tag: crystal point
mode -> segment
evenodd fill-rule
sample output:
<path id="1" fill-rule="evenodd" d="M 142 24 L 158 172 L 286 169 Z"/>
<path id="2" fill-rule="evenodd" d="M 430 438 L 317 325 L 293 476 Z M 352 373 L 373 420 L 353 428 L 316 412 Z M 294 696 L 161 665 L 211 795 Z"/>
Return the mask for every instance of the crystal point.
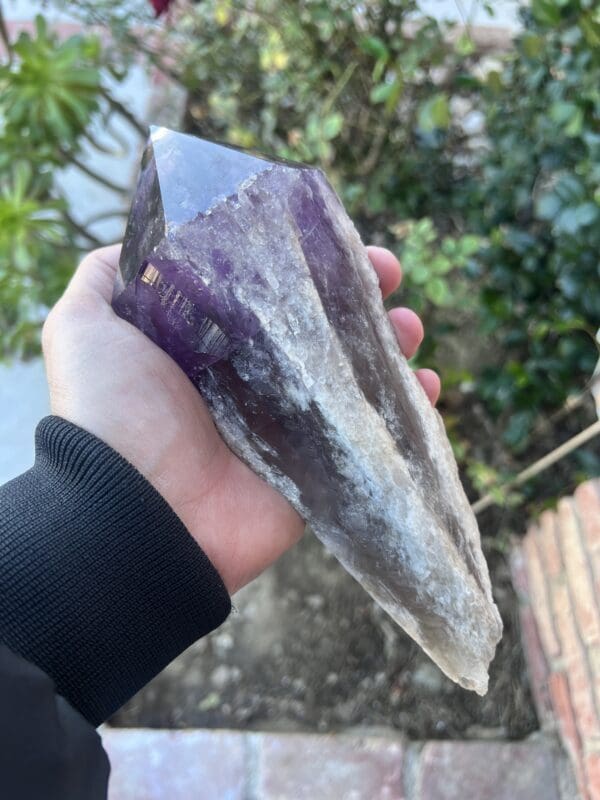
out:
<path id="1" fill-rule="evenodd" d="M 441 418 L 433 409 L 399 348 L 383 306 L 377 279 L 361 240 L 325 176 L 317 169 L 267 159 L 161 128 L 154 128 L 147 147 L 127 229 L 113 301 L 115 311 L 141 329 L 174 358 L 201 392 L 225 441 L 235 453 L 288 499 L 339 561 L 455 682 L 483 694 L 487 690 L 487 669 L 503 629 L 492 595 L 476 522 L 463 490 Z"/>

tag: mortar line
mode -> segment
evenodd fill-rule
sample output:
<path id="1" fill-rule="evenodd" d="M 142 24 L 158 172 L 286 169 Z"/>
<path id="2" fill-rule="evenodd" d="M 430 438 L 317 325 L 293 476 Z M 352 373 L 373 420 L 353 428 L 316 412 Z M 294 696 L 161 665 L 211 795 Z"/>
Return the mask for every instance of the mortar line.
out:
<path id="1" fill-rule="evenodd" d="M 244 800 L 259 800 L 258 787 L 259 776 L 258 772 L 259 758 L 259 740 L 260 734 L 256 733 L 246 733 L 244 736 Z"/>
<path id="2" fill-rule="evenodd" d="M 423 742 L 405 742 L 403 758 L 402 777 L 403 800 L 420 800 L 420 762 L 421 754 L 424 744 Z"/>

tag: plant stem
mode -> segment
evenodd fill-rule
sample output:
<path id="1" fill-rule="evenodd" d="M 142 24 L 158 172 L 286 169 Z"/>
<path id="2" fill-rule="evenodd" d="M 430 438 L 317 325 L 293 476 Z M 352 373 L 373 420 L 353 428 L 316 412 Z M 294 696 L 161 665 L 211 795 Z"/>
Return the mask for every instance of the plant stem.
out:
<path id="1" fill-rule="evenodd" d="M 349 63 L 341 77 L 334 86 L 333 89 L 325 101 L 322 108 L 322 114 L 323 116 L 327 115 L 350 79 L 358 65 L 357 61 Z"/>
<path id="2" fill-rule="evenodd" d="M 63 213 L 66 220 L 71 227 L 79 234 L 86 239 L 95 247 L 101 247 L 104 243 L 96 237 L 96 236 L 86 229 L 85 225 L 79 223 L 71 216 L 69 212 L 65 211 Z"/>
<path id="3" fill-rule="evenodd" d="M 127 212 L 123 210 L 114 210 L 112 211 L 104 212 L 91 217 L 84 222 L 82 224 L 84 228 L 88 228 L 89 226 L 105 220 L 120 217 L 122 218 L 125 217 Z"/>
<path id="4" fill-rule="evenodd" d="M 85 130 L 84 136 L 87 140 L 95 149 L 104 154 L 116 157 L 121 154 L 113 148 L 111 148 L 97 140 L 97 139 L 89 130 Z"/>
<path id="5" fill-rule="evenodd" d="M 7 52 L 8 64 L 12 64 L 13 58 L 13 47 L 10 38 L 5 20 L 1 1 L 0 4 L 0 37 L 5 47 Z"/>
<path id="6" fill-rule="evenodd" d="M 184 88 L 188 90 L 188 87 L 182 79 L 176 72 L 165 65 L 158 54 L 150 48 L 144 46 L 140 40 L 133 34 L 127 33 L 124 38 L 128 45 L 138 52 L 143 54 L 149 59 L 150 63 L 165 75 Z"/>
<path id="7" fill-rule="evenodd" d="M 600 419 L 550 452 L 521 472 L 514 478 L 495 488 L 509 490 L 523 484 L 596 436 L 600 435 Z M 496 502 L 492 494 L 488 493 L 473 504 L 472 509 L 474 513 L 478 514 L 492 505 Z"/>
<path id="8" fill-rule="evenodd" d="M 113 97 L 107 92 L 103 90 L 103 95 L 109 104 L 111 108 L 125 118 L 130 124 L 144 140 L 147 138 L 147 128 L 139 122 L 131 112 L 120 102 Z"/>
<path id="9" fill-rule="evenodd" d="M 67 162 L 71 163 L 91 178 L 102 185 L 111 190 L 124 196 L 128 191 L 123 187 L 119 186 L 103 176 L 97 173 L 81 161 L 75 156 L 61 149 L 61 153 Z"/>

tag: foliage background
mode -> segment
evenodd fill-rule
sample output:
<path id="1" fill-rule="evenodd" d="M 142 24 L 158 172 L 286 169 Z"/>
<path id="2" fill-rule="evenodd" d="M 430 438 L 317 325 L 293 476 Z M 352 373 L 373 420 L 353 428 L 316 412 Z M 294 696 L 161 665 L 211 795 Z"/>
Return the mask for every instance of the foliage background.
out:
<path id="1" fill-rule="evenodd" d="M 534 0 L 523 12 L 523 29 L 506 53 L 490 53 L 468 29 L 453 29 L 423 15 L 412 0 L 375 0 L 359 5 L 348 0 L 211 0 L 173 5 L 167 17 L 154 22 L 147 2 L 69 2 L 91 32 L 59 41 L 39 16 L 35 31 L 12 41 L 0 23 L 7 53 L 0 69 L 0 347 L 4 357 L 37 353 L 41 320 L 63 288 L 81 250 L 97 244 L 96 235 L 74 220 L 54 178 L 59 168 L 72 163 L 89 172 L 81 160 L 82 145 L 100 146 L 91 133 L 93 122 L 118 112 L 141 134 L 144 128 L 108 91 L 106 78 L 121 79 L 139 59 L 184 88 L 189 95 L 183 125 L 195 133 L 324 167 L 366 240 L 391 246 L 402 258 L 407 277 L 400 301 L 422 312 L 429 332 L 419 362 L 439 368 L 445 385 L 444 412 L 455 448 L 476 493 L 491 488 L 589 421 L 589 405 L 581 404 L 576 416 L 564 414 L 565 402 L 584 391 L 598 357 L 594 334 L 600 325 L 600 13 L 590 0 Z M 499 504 L 538 504 L 587 475 L 600 473 L 597 447 L 578 450 L 555 474 L 555 483 L 528 486 L 523 495 L 496 493 Z M 109 29 L 110 38 L 92 32 Z"/>

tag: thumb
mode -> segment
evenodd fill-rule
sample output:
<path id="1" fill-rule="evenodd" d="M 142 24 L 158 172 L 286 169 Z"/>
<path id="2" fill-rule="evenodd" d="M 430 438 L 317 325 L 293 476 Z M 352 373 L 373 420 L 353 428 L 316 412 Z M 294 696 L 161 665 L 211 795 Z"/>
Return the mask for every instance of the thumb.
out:
<path id="1" fill-rule="evenodd" d="M 92 251 L 84 257 L 74 274 L 65 292 L 64 299 L 72 301 L 90 295 L 110 303 L 121 250 L 121 244 L 115 244 Z"/>

